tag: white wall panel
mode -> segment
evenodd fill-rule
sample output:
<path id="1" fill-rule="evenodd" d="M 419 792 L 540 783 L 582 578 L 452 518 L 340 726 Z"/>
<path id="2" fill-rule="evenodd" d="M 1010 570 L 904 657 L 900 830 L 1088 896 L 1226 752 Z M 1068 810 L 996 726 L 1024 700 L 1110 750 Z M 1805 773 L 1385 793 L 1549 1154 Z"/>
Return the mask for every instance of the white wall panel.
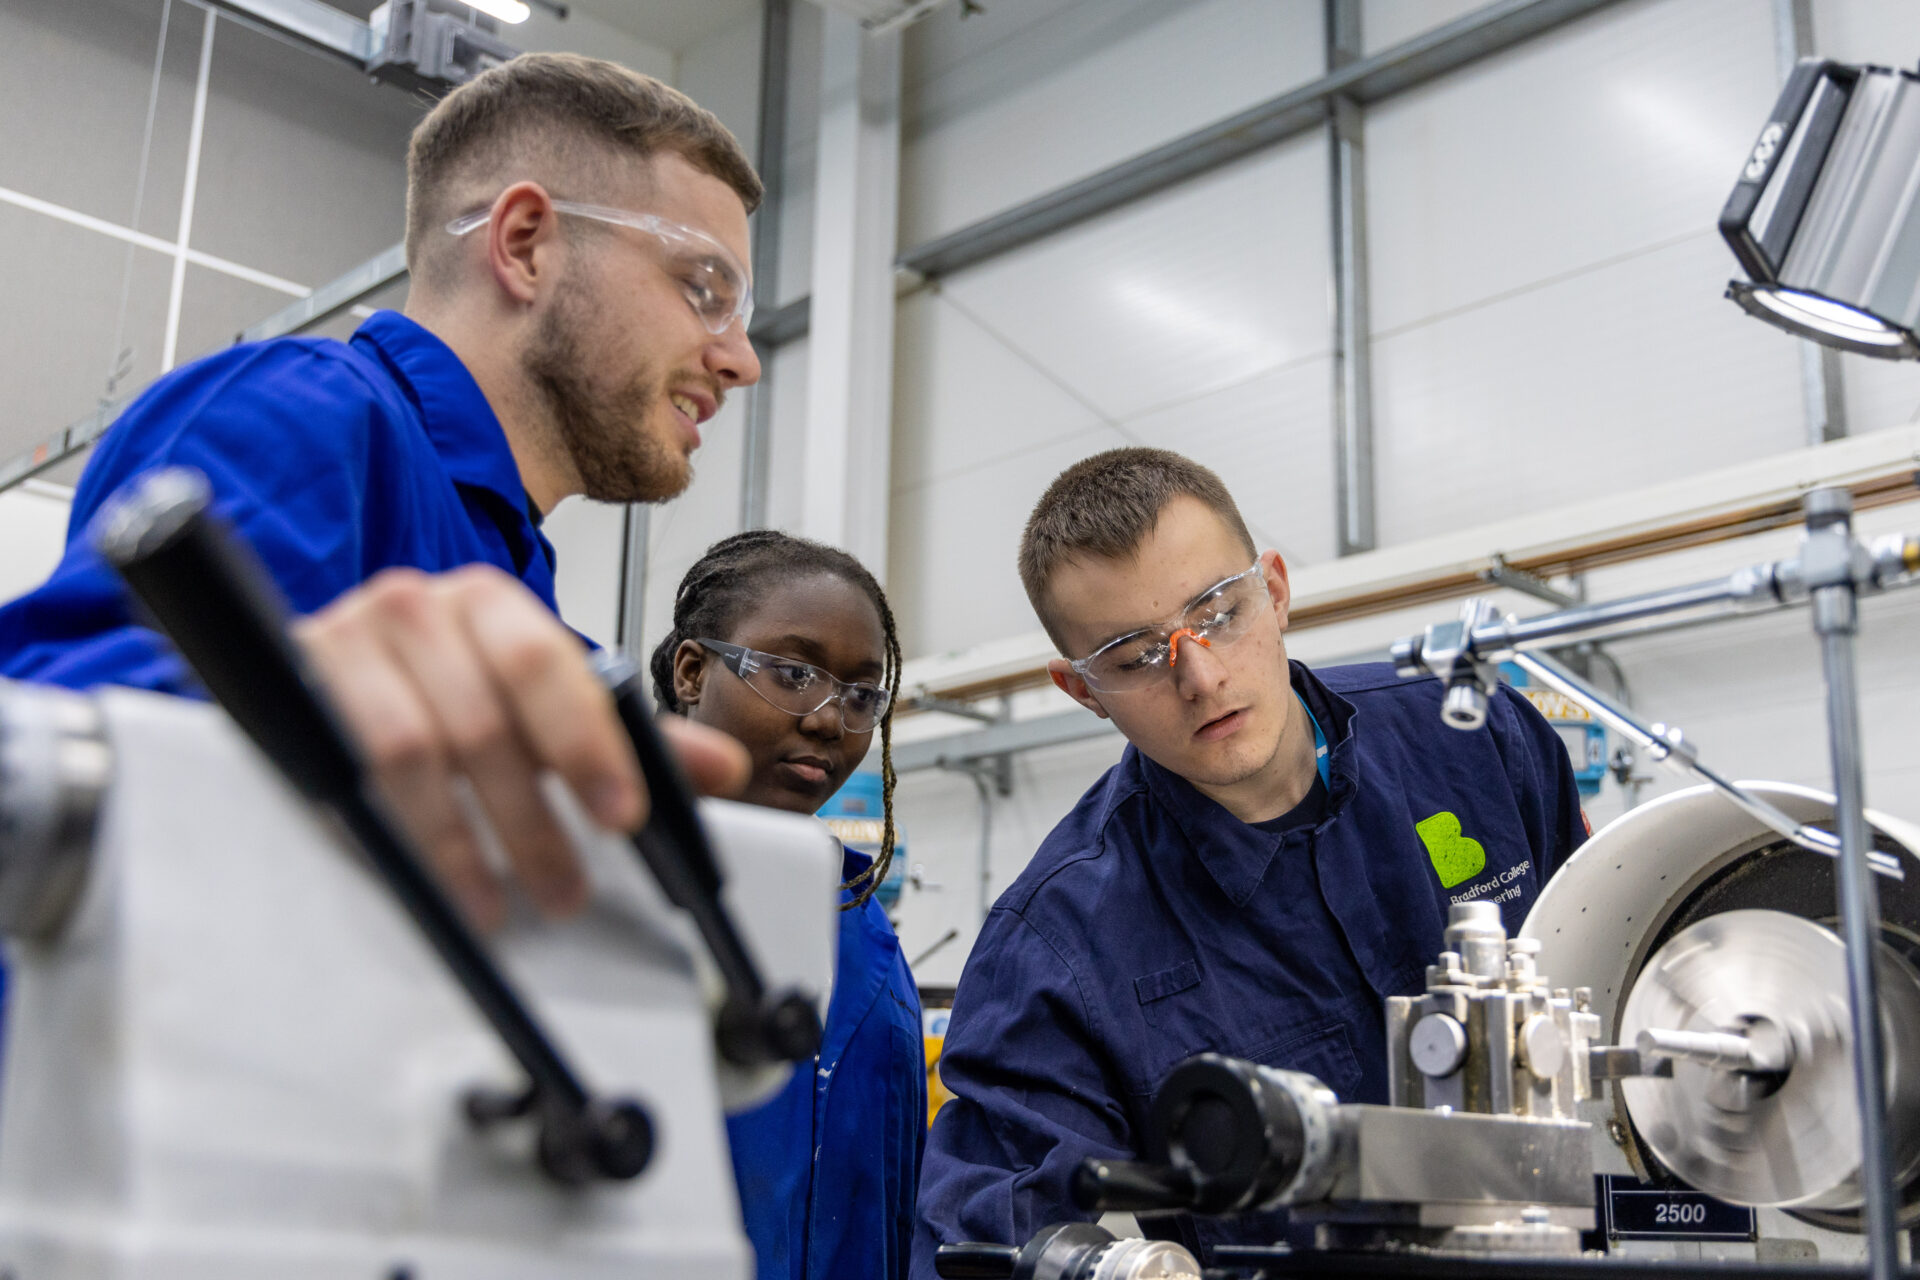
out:
<path id="1" fill-rule="evenodd" d="M 906 657 L 964 648 L 1038 627 L 1019 582 L 1016 559 L 1020 533 L 1032 505 L 1059 472 L 1085 456 L 1131 442 L 1119 430 L 1104 425 L 933 482 L 894 489 L 888 590 Z"/>
<path id="2" fill-rule="evenodd" d="M 805 440 L 804 424 L 808 397 L 810 342 L 805 338 L 780 347 L 773 357 L 771 429 L 767 462 L 766 514 L 768 527 L 791 530 L 800 528 Z"/>
<path id="3" fill-rule="evenodd" d="M 1303 137 L 953 277 L 944 284 L 946 298 L 1049 372 L 1075 395 L 1112 420 L 1183 402 L 1266 371 L 1330 351 L 1331 325 L 1327 302 L 1330 231 L 1325 207 L 1328 161 L 1323 137 Z"/>
<path id="4" fill-rule="evenodd" d="M 1408 324 L 1715 226 L 1739 164 L 1778 91 L 1770 6 L 1746 0 L 1637 0 L 1602 12 L 1370 109 L 1366 123 L 1372 318 L 1375 333 L 1392 333 Z M 1720 275 L 1730 273 L 1734 259 L 1722 248 Z"/>
<path id="5" fill-rule="evenodd" d="M 1486 0 L 1361 0 L 1361 32 L 1363 49 L 1369 54 L 1391 47 L 1485 7 Z"/>
<path id="6" fill-rule="evenodd" d="M 978 44 L 966 56 L 925 58 L 915 53 L 958 17 L 943 13 L 910 33 L 901 204 L 901 243 L 909 247 L 986 217 L 1206 125 L 1319 75 L 1325 65 L 1318 3 L 1248 3 L 1243 0 L 1084 0 L 1048 8 L 1044 17 L 1026 24 L 1019 5 L 997 5 L 964 21 L 978 25 Z M 1015 28 L 1002 39 L 988 35 L 989 28 Z"/>
<path id="7" fill-rule="evenodd" d="M 1719 297 L 1725 276 L 1723 244 L 1708 230 L 1675 245 L 1405 330 L 1373 344 L 1379 513 L 1381 542 L 1388 544 L 1641 485 L 1797 447 L 1804 441 L 1797 352 Z"/>
<path id="8" fill-rule="evenodd" d="M 949 302 L 943 293 L 926 291 L 901 299 L 896 314 L 893 481 L 896 490 L 921 485 L 1084 432 L 1102 422 L 1099 413 L 1062 387 L 1048 371 L 1003 342 Z"/>
<path id="9" fill-rule="evenodd" d="M 8 601 L 40 585 L 51 574 L 63 553 L 70 506 L 70 495 L 51 486 L 31 482 L 0 493 L 0 602 Z"/>
<path id="10" fill-rule="evenodd" d="M 575 498 L 562 502 L 546 519 L 542 528 L 556 550 L 555 593 L 560 615 L 570 627 L 602 645 L 612 646 L 617 634 L 624 507 Z"/>
<path id="11" fill-rule="evenodd" d="M 743 436 L 747 395 L 732 393 L 720 413 L 701 427 L 703 444 L 694 456 L 694 480 L 681 496 L 652 509 L 649 527 L 648 568 L 642 636 L 648 651 L 671 628 L 671 612 L 675 591 L 686 570 L 715 542 L 738 531 Z"/>
<path id="12" fill-rule="evenodd" d="M 1842 353 L 1845 406 L 1849 434 L 1859 434 L 1920 421 L 1920 362 L 1882 360 Z"/>
<path id="13" fill-rule="evenodd" d="M 1330 357 L 1321 356 L 1249 379 L 1245 382 L 1125 421 L 1121 428 L 1133 442 L 1178 451 L 1216 470 L 1227 483 L 1258 545 L 1278 548 L 1292 567 L 1329 559 L 1335 555 L 1332 402 L 1333 369 Z"/>

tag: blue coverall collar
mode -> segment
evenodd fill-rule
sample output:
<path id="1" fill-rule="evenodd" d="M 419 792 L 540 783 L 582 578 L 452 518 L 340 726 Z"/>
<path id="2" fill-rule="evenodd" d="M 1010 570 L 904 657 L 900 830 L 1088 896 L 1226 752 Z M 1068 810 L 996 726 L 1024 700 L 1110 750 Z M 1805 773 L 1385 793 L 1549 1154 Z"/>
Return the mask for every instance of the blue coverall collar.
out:
<path id="1" fill-rule="evenodd" d="M 1331 691 L 1300 662 L 1289 661 L 1291 684 L 1329 740 L 1329 782 L 1326 814 L 1316 826 L 1275 833 L 1242 821 L 1179 775 L 1155 763 L 1130 745 L 1126 754 L 1152 796 L 1178 826 L 1198 861 L 1235 906 L 1244 906 L 1262 883 L 1275 857 L 1288 845 L 1302 843 L 1340 817 L 1358 786 L 1358 763 L 1354 741 L 1356 713 L 1352 704 Z"/>
<path id="2" fill-rule="evenodd" d="M 525 553 L 537 550 L 552 571 L 553 550 L 538 528 L 541 517 L 526 490 L 501 422 L 470 371 L 445 341 L 399 311 L 381 310 L 365 321 L 354 334 L 354 342 L 369 344 L 394 372 L 399 383 L 417 405 L 426 434 L 455 485 L 484 490 L 527 522 L 524 531 L 508 531 L 508 537 L 523 541 Z M 517 552 L 515 559 L 524 562 L 525 556 Z"/>
<path id="3" fill-rule="evenodd" d="M 394 368 L 420 409 L 427 434 L 455 483 L 488 489 L 520 509 L 526 504 L 525 490 L 504 431 L 495 412 L 468 368 L 438 336 L 400 312 L 381 310 L 365 321 L 354 334 L 355 341 L 366 340 Z"/>

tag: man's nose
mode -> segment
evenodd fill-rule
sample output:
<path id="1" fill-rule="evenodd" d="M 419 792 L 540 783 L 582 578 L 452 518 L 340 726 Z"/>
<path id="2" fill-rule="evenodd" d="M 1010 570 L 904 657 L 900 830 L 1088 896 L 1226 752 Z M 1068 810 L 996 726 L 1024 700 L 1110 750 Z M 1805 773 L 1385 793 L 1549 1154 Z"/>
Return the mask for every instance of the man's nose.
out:
<path id="1" fill-rule="evenodd" d="M 762 375 L 762 365 L 757 352 L 747 334 L 745 324 L 737 321 L 708 345 L 705 362 L 708 369 L 723 385 L 730 387 L 746 387 L 757 383 Z"/>
<path id="2" fill-rule="evenodd" d="M 1195 697 L 1217 688 L 1223 683 L 1226 675 L 1224 664 L 1211 647 L 1200 638 L 1189 633 L 1177 637 L 1177 646 L 1169 657 L 1177 653 L 1177 661 L 1170 660 L 1170 674 L 1184 696 Z"/>

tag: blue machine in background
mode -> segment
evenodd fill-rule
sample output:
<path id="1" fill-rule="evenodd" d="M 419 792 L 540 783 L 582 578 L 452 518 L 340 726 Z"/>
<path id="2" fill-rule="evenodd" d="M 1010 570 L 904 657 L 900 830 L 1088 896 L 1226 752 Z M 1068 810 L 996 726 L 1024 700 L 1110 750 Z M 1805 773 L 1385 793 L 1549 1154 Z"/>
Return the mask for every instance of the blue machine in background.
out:
<path id="1" fill-rule="evenodd" d="M 1581 795 L 1590 798 L 1598 794 L 1608 771 L 1607 732 L 1587 708 L 1555 690 L 1532 685 L 1526 672 L 1515 664 L 1501 664 L 1500 671 L 1503 679 L 1534 706 L 1561 736 L 1570 758 Z"/>
<path id="2" fill-rule="evenodd" d="M 855 772 L 817 813 L 841 842 L 849 848 L 877 857 L 880 851 L 884 832 L 884 798 L 882 778 L 877 772 Z M 874 895 L 889 913 L 895 908 L 907 878 L 907 845 L 904 835 L 896 829 L 896 842 L 891 869 Z"/>

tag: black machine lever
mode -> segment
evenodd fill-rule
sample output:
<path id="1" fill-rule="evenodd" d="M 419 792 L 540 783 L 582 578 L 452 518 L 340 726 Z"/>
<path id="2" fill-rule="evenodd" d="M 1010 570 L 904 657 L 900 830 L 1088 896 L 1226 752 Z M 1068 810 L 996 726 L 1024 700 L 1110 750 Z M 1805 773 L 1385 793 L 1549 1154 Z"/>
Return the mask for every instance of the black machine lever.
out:
<path id="1" fill-rule="evenodd" d="M 467 1100 L 473 1121 L 529 1112 L 538 1118 L 540 1163 L 549 1175 L 566 1184 L 632 1179 L 648 1166 L 654 1149 L 652 1120 L 638 1101 L 593 1097 L 423 866 L 407 837 L 373 790 L 358 752 L 286 631 L 287 606 L 259 560 L 213 513 L 207 480 L 191 469 L 169 468 L 146 475 L 110 500 L 90 529 L 95 547 L 116 570 L 218 702 L 302 794 L 335 815 L 359 842 L 373 866 L 449 970 L 529 1077 L 531 1087 L 516 1105 L 503 1106 L 489 1095 Z"/>
<path id="2" fill-rule="evenodd" d="M 795 989 L 769 993 L 720 894 L 725 880 L 692 801 L 692 792 L 648 711 L 639 666 L 624 655 L 605 650 L 593 656 L 597 671 L 614 696 L 616 709 L 634 747 L 650 791 L 650 820 L 634 838 L 634 845 L 672 903 L 690 915 L 723 980 L 727 992 L 718 1022 L 717 1049 L 726 1060 L 740 1066 L 811 1059 L 818 1051 L 823 1030 L 813 1000 Z"/>

